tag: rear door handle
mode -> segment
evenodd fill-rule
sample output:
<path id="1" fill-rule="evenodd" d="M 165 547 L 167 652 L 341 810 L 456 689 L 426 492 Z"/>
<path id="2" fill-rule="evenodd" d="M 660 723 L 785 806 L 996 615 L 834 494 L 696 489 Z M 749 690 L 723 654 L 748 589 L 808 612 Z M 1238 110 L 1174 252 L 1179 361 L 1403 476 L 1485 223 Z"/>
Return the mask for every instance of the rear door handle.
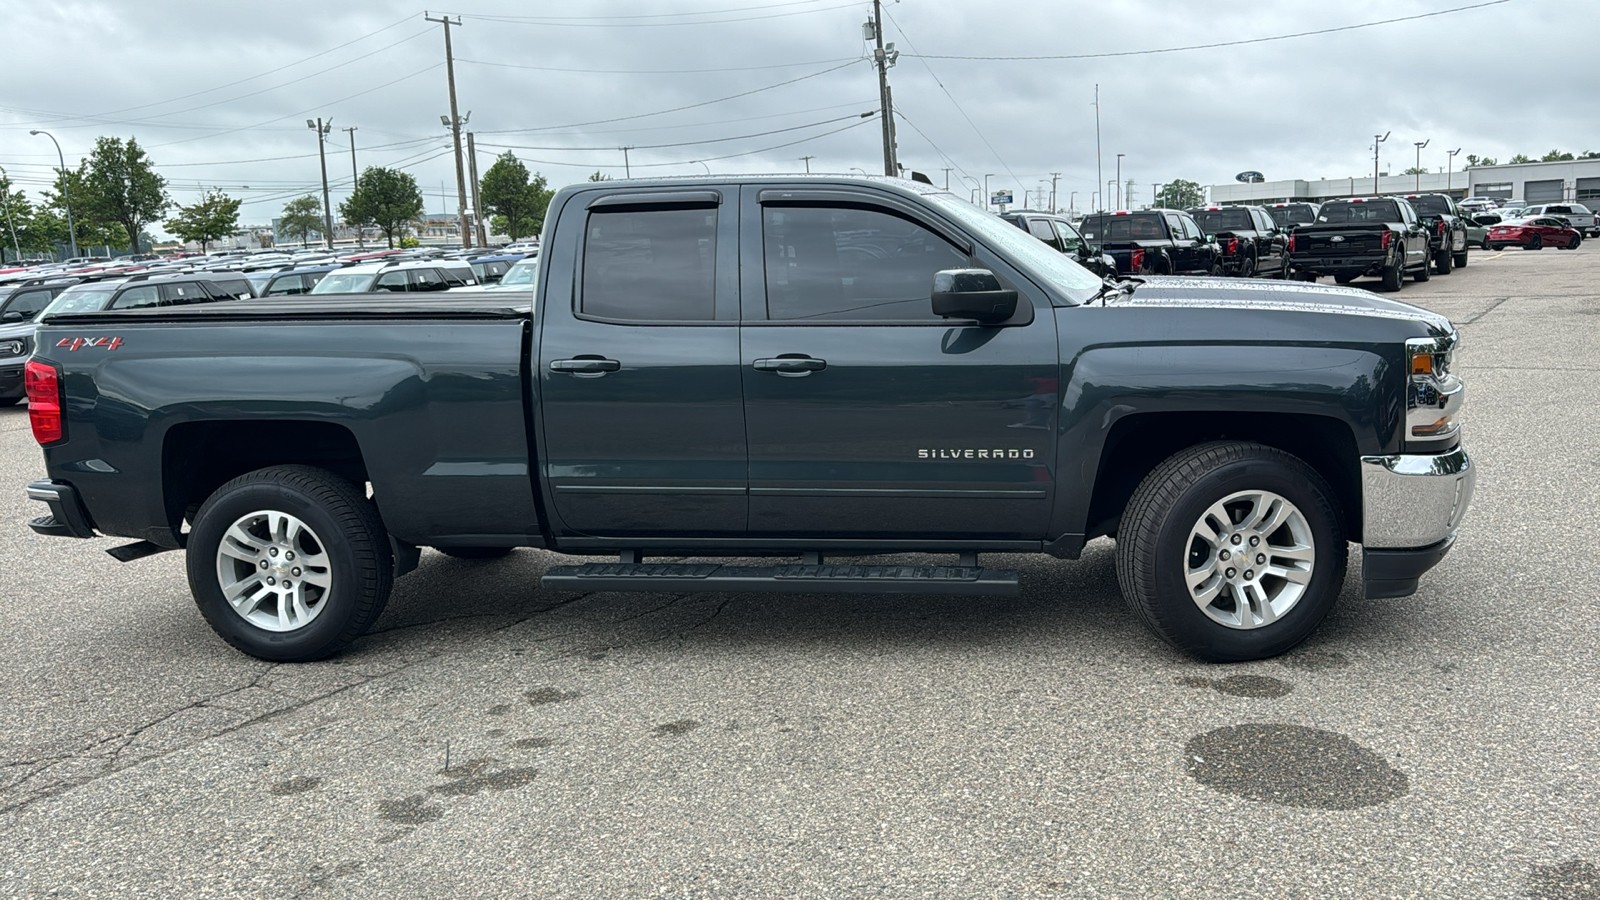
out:
<path id="1" fill-rule="evenodd" d="M 826 361 L 801 354 L 791 354 L 773 358 L 762 358 L 754 360 L 753 367 L 756 371 L 773 372 L 781 375 L 802 376 L 814 371 L 826 369 Z"/>
<path id="2" fill-rule="evenodd" d="M 549 367 L 551 371 L 580 375 L 596 376 L 620 370 L 621 366 L 619 361 L 595 356 L 585 356 L 571 359 L 554 360 L 550 362 Z"/>

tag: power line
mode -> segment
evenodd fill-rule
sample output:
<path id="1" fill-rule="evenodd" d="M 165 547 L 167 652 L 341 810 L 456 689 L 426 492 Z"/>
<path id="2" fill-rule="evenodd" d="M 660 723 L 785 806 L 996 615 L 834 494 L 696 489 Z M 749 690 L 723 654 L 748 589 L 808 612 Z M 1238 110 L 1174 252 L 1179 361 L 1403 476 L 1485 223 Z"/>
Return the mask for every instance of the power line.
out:
<path id="1" fill-rule="evenodd" d="M 566 128 L 576 128 L 644 118 L 706 106 L 763 92 L 803 81 L 833 72 L 862 61 L 866 58 L 861 57 L 842 64 L 774 84 L 715 99 L 647 113 L 563 125 L 524 129 L 511 129 L 490 131 L 480 130 L 477 134 L 512 134 L 551 131 Z"/>
<path id="2" fill-rule="evenodd" d="M 192 167 L 211 165 L 228 165 L 311 158 L 318 154 L 298 154 L 294 155 L 252 159 L 162 164 L 154 164 L 154 168 L 162 169 L 169 168 Z M 376 145 L 364 149 L 371 151 L 416 144 L 437 140 L 433 137 L 420 138 L 387 144 Z"/>
<path id="3" fill-rule="evenodd" d="M 736 12 L 773 9 L 794 6 L 811 5 L 824 0 L 789 0 L 789 2 L 711 10 L 650 14 L 558 16 L 510 16 L 494 14 L 475 15 L 471 14 L 457 14 L 472 18 L 493 18 L 513 20 L 546 20 L 557 21 L 580 20 L 621 20 L 718 15 Z"/>
<path id="4" fill-rule="evenodd" d="M 630 165 L 642 168 L 678 167 L 692 165 L 702 162 L 718 161 L 769 152 L 805 143 L 855 128 L 867 123 L 871 119 L 862 119 L 837 129 L 768 147 L 719 156 L 672 162 L 648 163 L 634 163 Z M 560 161 L 536 159 L 529 159 L 525 162 L 533 162 L 541 165 L 586 168 L 608 169 L 623 168 L 621 164 L 607 163 Z"/>
<path id="5" fill-rule="evenodd" d="M 700 145 L 767 136 L 830 124 L 852 119 L 863 119 L 878 115 L 874 110 L 863 114 L 844 116 L 778 129 L 761 132 L 695 141 L 688 141 L 650 145 L 630 145 L 629 149 L 659 149 Z M 504 149 L 575 151 L 600 151 L 617 149 L 610 146 L 576 147 L 550 146 L 532 146 L 495 144 L 484 142 L 480 146 Z"/>
<path id="6" fill-rule="evenodd" d="M 965 179 L 974 181 L 977 180 L 936 144 L 911 120 L 904 114 L 903 110 L 897 108 L 894 113 L 907 124 L 933 148 L 936 153 Z"/>
<path id="7" fill-rule="evenodd" d="M 1408 16 L 1302 32 L 1249 39 L 1156 49 L 1064 55 L 1002 56 L 923 54 L 912 53 L 907 55 L 930 59 L 1005 61 L 1073 60 L 1149 55 L 1246 45 L 1342 32 L 1435 17 L 1509 3 L 1513 0 L 1488 0 L 1479 3 Z"/>
<path id="8" fill-rule="evenodd" d="M 655 22 L 633 21 L 566 21 L 558 19 L 540 19 L 533 17 L 521 17 L 480 14 L 459 14 L 463 18 L 497 23 L 554 27 L 673 27 L 731 23 L 772 19 L 858 7 L 857 1 L 825 7 L 769 14 L 717 19 L 700 19 L 692 21 L 669 21 Z"/>
<path id="9" fill-rule="evenodd" d="M 705 127 L 706 126 L 750 122 L 758 120 L 820 112 L 826 112 L 849 107 L 860 107 L 875 101 L 865 100 L 822 107 L 751 116 L 746 116 L 702 122 L 617 129 L 575 131 L 571 132 L 545 132 L 540 135 L 545 137 L 580 136 L 603 134 L 630 134 L 655 131 Z M 482 134 L 490 132 L 476 132 Z"/>
<path id="10" fill-rule="evenodd" d="M 630 75 L 651 74 L 685 74 L 764 70 L 829 64 L 854 61 L 855 58 L 841 58 L 804 62 L 766 65 L 713 68 L 649 70 L 585 69 L 562 66 L 541 66 L 472 60 L 457 57 L 456 62 L 512 69 L 592 74 L 626 74 Z"/>

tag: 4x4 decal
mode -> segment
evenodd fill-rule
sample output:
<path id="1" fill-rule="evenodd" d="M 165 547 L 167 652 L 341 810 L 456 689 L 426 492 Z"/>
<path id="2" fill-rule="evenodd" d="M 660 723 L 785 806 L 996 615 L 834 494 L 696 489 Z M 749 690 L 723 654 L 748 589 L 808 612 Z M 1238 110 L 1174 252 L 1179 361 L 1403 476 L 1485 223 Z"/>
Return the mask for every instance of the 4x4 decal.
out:
<path id="1" fill-rule="evenodd" d="M 84 347 L 98 347 L 113 351 L 123 345 L 123 340 L 118 336 L 113 337 L 73 338 L 63 338 L 55 346 L 60 347 L 66 347 L 70 353 Z"/>

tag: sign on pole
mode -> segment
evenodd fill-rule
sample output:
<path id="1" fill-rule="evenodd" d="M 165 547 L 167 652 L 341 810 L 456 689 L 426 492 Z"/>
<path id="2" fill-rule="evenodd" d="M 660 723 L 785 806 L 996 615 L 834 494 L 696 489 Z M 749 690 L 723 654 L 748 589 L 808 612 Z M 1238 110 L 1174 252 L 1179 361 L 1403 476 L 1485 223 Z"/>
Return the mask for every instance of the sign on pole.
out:
<path id="1" fill-rule="evenodd" d="M 991 193 L 990 205 L 1008 205 L 1013 203 L 1013 192 L 1009 191 L 996 190 Z"/>

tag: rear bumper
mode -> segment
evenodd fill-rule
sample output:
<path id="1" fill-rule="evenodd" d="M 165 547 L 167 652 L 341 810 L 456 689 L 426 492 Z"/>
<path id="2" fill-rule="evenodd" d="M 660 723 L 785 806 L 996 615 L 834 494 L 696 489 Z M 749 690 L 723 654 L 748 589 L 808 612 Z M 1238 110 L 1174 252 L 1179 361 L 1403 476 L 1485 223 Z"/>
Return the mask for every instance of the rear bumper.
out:
<path id="1" fill-rule="evenodd" d="M 8 399 L 21 397 L 25 395 L 24 377 L 24 363 L 20 360 L 15 364 L 0 364 L 0 398 Z"/>
<path id="2" fill-rule="evenodd" d="M 46 503 L 50 514 L 31 520 L 29 525 L 37 533 L 50 536 L 85 538 L 95 537 L 95 533 L 90 520 L 73 485 L 60 482 L 43 480 L 31 483 L 26 490 L 29 499 Z"/>
<path id="3" fill-rule="evenodd" d="M 1364 576 L 1368 597 L 1399 597 L 1414 593 L 1418 578 L 1441 560 L 1455 540 L 1456 531 L 1469 504 L 1475 486 L 1476 470 L 1462 447 L 1441 454 L 1369 456 L 1361 458 L 1363 509 Z"/>
<path id="4" fill-rule="evenodd" d="M 1388 263 L 1388 257 L 1384 255 L 1361 255 L 1346 257 L 1323 257 L 1291 256 L 1291 265 L 1296 271 L 1324 276 L 1344 276 L 1357 277 L 1380 274 Z"/>

